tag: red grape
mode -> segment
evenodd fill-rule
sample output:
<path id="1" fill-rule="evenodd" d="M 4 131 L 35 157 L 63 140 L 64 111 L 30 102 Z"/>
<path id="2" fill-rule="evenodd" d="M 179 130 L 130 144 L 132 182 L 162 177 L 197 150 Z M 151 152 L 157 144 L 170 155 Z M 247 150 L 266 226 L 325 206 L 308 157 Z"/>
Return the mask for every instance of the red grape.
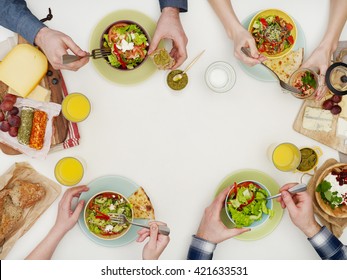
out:
<path id="1" fill-rule="evenodd" d="M 15 103 L 17 98 L 17 96 L 12 94 L 6 94 L 4 97 L 4 101 L 6 100 L 8 101 L 12 101 L 10 102 Z"/>
<path id="2" fill-rule="evenodd" d="M 328 99 L 324 101 L 322 105 L 322 108 L 326 110 L 330 110 L 334 105 L 334 102 L 330 99 Z"/>
<path id="3" fill-rule="evenodd" d="M 4 119 L 5 121 L 5 115 L 0 109 L 0 121 L 1 123 Z"/>
<path id="4" fill-rule="evenodd" d="M 18 127 L 10 127 L 9 131 L 9 135 L 13 137 L 16 137 L 18 134 Z"/>
<path id="5" fill-rule="evenodd" d="M 14 103 L 12 101 L 8 100 L 4 100 L 0 105 L 0 109 L 2 109 L 4 111 L 8 111 L 12 110 Z"/>
<path id="6" fill-rule="evenodd" d="M 10 124 L 6 121 L 2 121 L 0 125 L 0 130 L 4 132 L 8 132 L 10 128 Z"/>
<path id="7" fill-rule="evenodd" d="M 341 108 L 339 105 L 335 105 L 331 108 L 330 112 L 334 115 L 336 115 L 340 113 L 342 109 Z"/>
<path id="8" fill-rule="evenodd" d="M 21 120 L 19 116 L 14 115 L 10 115 L 8 118 L 8 123 L 9 123 L 11 127 L 19 127 L 21 122 Z"/>
<path id="9" fill-rule="evenodd" d="M 330 99 L 335 103 L 339 103 L 342 99 L 342 97 L 338 95 L 333 95 Z"/>
<path id="10" fill-rule="evenodd" d="M 19 109 L 18 108 L 14 106 L 9 112 L 10 115 L 17 115 L 19 113 Z"/>

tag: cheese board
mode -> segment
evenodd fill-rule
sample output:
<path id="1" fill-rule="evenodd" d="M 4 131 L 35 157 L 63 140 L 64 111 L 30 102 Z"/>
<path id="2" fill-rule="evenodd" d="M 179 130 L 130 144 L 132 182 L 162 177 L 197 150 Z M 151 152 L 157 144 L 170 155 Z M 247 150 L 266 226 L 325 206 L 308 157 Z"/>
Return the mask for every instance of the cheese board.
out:
<path id="1" fill-rule="evenodd" d="M 48 69 L 46 74 L 40 83 L 41 89 L 43 91 L 49 90 L 50 94 L 49 101 L 54 103 L 61 104 L 64 98 L 68 93 L 61 73 L 59 70 L 55 70 L 48 62 Z M 68 135 L 69 127 L 69 123 L 60 112 L 58 116 L 53 118 L 53 133 L 51 143 L 51 149 L 63 143 L 67 139 Z M 0 148 L 4 154 L 11 155 L 17 155 L 22 153 L 3 143 L 0 143 Z M 9 87 L 4 83 L 0 80 L 0 99 L 9 91 Z M 20 36 L 18 38 L 18 44 L 28 43 Z"/>
<path id="2" fill-rule="evenodd" d="M 335 115 L 331 114 L 329 110 L 322 110 L 322 104 L 329 96 L 324 99 L 319 101 L 312 99 L 306 99 L 303 103 L 293 125 L 293 129 L 298 132 L 321 143 L 338 151 L 343 153 L 347 153 L 347 148 L 346 135 L 339 135 L 338 126 L 338 121 L 342 122 L 345 121 L 344 115 L 346 114 L 346 110 L 347 100 L 343 100 L 339 104 L 342 108 L 342 113 Z"/>

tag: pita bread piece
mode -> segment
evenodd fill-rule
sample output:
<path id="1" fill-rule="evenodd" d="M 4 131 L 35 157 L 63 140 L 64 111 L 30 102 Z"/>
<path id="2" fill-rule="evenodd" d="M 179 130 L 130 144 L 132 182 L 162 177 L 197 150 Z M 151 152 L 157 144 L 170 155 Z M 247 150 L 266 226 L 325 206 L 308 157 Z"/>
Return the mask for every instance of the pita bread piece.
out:
<path id="1" fill-rule="evenodd" d="M 13 184 L 9 194 L 10 194 L 11 197 L 14 204 L 15 205 L 24 209 L 32 206 L 39 201 L 45 196 L 46 192 L 44 188 L 40 185 L 36 183 L 32 183 L 25 181 L 20 180 L 16 180 Z"/>
<path id="2" fill-rule="evenodd" d="M 289 52 L 288 54 L 280 58 L 274 59 L 269 59 L 264 62 L 264 64 L 273 70 L 284 82 L 288 82 L 290 77 L 292 73 L 299 69 L 302 63 L 303 59 L 303 55 L 304 53 L 303 48 L 297 49 L 299 50 Z"/>
<path id="3" fill-rule="evenodd" d="M 134 218 L 145 219 L 149 219 L 154 220 L 155 218 L 154 210 L 151 202 L 150 199 L 142 187 L 141 187 L 133 193 L 128 199 L 129 201 L 132 205 L 133 206 Z"/>
<path id="4" fill-rule="evenodd" d="M 320 176 L 317 181 L 315 196 L 318 204 L 323 211 L 330 216 L 338 218 L 347 218 L 347 180 L 342 178 L 342 184 L 344 185 L 339 185 L 339 181 L 341 180 L 341 177 L 346 176 L 347 172 L 347 164 L 343 164 L 339 163 L 332 166 L 326 169 Z M 333 193 L 338 189 L 338 193 L 342 193 L 342 202 L 338 205 L 336 205 L 336 202 L 329 202 L 332 201 Z M 321 192 L 326 188 L 329 187 L 329 183 L 333 187 L 323 194 L 323 196 L 327 196 L 323 198 Z M 337 175 L 342 173 L 342 176 Z M 325 183 L 325 185 L 322 184 Z M 329 200 L 326 199 L 329 198 Z"/>

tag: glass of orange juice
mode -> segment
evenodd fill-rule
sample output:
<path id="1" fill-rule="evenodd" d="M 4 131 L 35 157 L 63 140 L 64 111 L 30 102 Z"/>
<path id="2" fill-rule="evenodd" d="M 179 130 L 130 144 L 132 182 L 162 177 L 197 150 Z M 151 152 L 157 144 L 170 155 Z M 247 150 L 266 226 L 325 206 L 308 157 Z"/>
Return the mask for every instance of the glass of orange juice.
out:
<path id="1" fill-rule="evenodd" d="M 84 167 L 81 161 L 73 157 L 64 157 L 58 161 L 55 167 L 54 173 L 57 180 L 60 184 L 67 186 L 73 186 L 79 183 L 83 177 L 84 173 Z"/>
<path id="2" fill-rule="evenodd" d="M 89 115 L 91 108 L 90 102 L 86 96 L 80 93 L 71 93 L 63 100 L 62 105 L 62 112 L 65 118 L 70 121 L 73 122 L 80 122 L 86 119 Z"/>
<path id="3" fill-rule="evenodd" d="M 294 144 L 288 143 L 281 143 L 274 148 L 271 157 L 272 161 L 276 168 L 282 171 L 288 172 L 289 171 L 295 171 L 299 165 L 301 161 L 301 153 L 298 147 L 297 148 Z"/>

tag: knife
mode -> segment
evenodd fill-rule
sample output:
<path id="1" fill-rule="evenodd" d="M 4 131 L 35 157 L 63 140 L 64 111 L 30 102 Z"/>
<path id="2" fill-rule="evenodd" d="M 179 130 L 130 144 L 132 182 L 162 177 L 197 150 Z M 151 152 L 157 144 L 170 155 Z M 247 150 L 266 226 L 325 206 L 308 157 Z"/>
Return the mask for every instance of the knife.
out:
<path id="1" fill-rule="evenodd" d="M 339 161 L 342 163 L 347 163 L 347 154 L 340 152 L 339 153 Z"/>

